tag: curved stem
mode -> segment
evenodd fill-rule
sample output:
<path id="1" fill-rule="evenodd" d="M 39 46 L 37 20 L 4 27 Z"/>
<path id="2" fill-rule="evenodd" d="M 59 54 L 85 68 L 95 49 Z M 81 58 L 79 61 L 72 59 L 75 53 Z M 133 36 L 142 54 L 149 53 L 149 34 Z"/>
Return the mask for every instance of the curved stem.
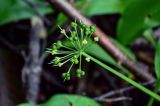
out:
<path id="1" fill-rule="evenodd" d="M 135 80 L 130 79 L 124 75 L 117 71 L 108 66 L 95 58 L 91 56 L 84 52 L 81 54 L 86 57 L 89 57 L 90 59 L 104 68 L 109 71 L 113 74 L 124 80 L 134 86 L 147 94 L 151 96 L 159 101 L 160 101 L 160 96 L 150 90 L 143 86 L 134 81 Z"/>

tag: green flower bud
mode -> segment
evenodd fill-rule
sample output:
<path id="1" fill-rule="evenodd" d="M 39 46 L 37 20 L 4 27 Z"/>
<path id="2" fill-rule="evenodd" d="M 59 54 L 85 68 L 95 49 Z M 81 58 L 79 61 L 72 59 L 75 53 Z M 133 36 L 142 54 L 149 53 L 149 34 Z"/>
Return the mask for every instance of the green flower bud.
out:
<path id="1" fill-rule="evenodd" d="M 66 32 L 63 28 L 60 32 L 62 34 L 66 34 Z"/>
<path id="2" fill-rule="evenodd" d="M 90 30 L 92 33 L 96 32 L 96 28 L 94 26 L 90 26 Z"/>
<path id="3" fill-rule="evenodd" d="M 67 72 L 66 75 L 66 77 L 70 77 L 70 73 Z"/>
<path id="4" fill-rule="evenodd" d="M 77 69 L 76 72 L 76 76 L 80 78 L 80 77 L 85 75 L 85 71 L 80 70 L 82 69 Z"/>
<path id="5" fill-rule="evenodd" d="M 88 28 L 87 27 L 85 24 L 81 23 L 79 25 L 80 28 L 84 29 Z"/>
<path id="6" fill-rule="evenodd" d="M 72 41 L 73 41 L 73 37 L 69 37 L 69 40 Z"/>
<path id="7" fill-rule="evenodd" d="M 91 34 L 90 28 L 87 27 L 85 31 L 85 35 L 87 35 Z"/>
<path id="8" fill-rule="evenodd" d="M 60 60 L 60 58 L 59 57 L 55 57 L 54 61 L 53 59 L 54 64 L 59 64 Z"/>
<path id="9" fill-rule="evenodd" d="M 59 68 L 60 67 L 64 64 L 62 63 L 59 63 L 57 64 Z"/>
<path id="10" fill-rule="evenodd" d="M 57 54 L 57 51 L 59 50 L 51 50 L 51 54 L 53 55 Z"/>
<path id="11" fill-rule="evenodd" d="M 71 22 L 71 27 L 76 28 L 77 27 L 77 23 L 73 22 Z"/>
<path id="12" fill-rule="evenodd" d="M 72 37 L 75 37 L 77 33 L 75 32 L 77 31 L 72 31 L 71 34 Z"/>
<path id="13" fill-rule="evenodd" d="M 74 55 L 73 58 L 77 59 L 79 57 L 76 55 Z"/>
<path id="14" fill-rule="evenodd" d="M 85 38 L 82 42 L 82 44 L 86 45 L 88 43 L 86 39 Z"/>
<path id="15" fill-rule="evenodd" d="M 70 61 L 75 64 L 78 64 L 79 62 L 77 58 L 78 57 L 72 57 Z"/>
<path id="16" fill-rule="evenodd" d="M 84 76 L 85 75 L 85 71 L 81 71 L 81 75 Z"/>
<path id="17" fill-rule="evenodd" d="M 61 41 L 57 41 L 56 45 L 58 49 L 59 48 L 62 47 L 62 42 Z"/>
<path id="18" fill-rule="evenodd" d="M 78 59 L 75 59 L 74 62 L 74 64 L 78 64 L 79 63 Z"/>
<path id="19" fill-rule="evenodd" d="M 81 74 L 77 74 L 75 75 L 79 78 L 81 78 Z"/>
<path id="20" fill-rule="evenodd" d="M 62 73 L 62 78 L 65 78 L 66 77 L 66 73 Z"/>
<path id="21" fill-rule="evenodd" d="M 88 62 L 90 62 L 90 58 L 88 57 L 87 57 L 84 59 Z"/>
<path id="22" fill-rule="evenodd" d="M 66 77 L 65 80 L 70 80 L 71 78 L 70 77 Z"/>
<path id="23" fill-rule="evenodd" d="M 52 49 L 57 50 L 57 46 L 54 44 L 53 46 L 52 44 Z"/>
<path id="24" fill-rule="evenodd" d="M 81 71 L 81 69 L 77 69 L 76 72 L 76 74 L 81 74 L 82 69 Z"/>
<path id="25" fill-rule="evenodd" d="M 78 38 L 76 37 L 72 38 L 75 40 L 78 40 Z"/>
<path id="26" fill-rule="evenodd" d="M 95 38 L 94 36 L 94 41 L 98 42 L 99 41 L 99 37 L 97 35 Z"/>

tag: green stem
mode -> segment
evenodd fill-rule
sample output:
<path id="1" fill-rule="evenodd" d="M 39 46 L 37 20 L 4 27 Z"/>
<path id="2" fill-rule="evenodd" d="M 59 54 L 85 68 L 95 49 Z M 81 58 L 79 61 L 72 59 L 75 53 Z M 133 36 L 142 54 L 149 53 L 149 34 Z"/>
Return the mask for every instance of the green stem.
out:
<path id="1" fill-rule="evenodd" d="M 154 87 L 154 92 L 157 93 L 160 87 L 160 79 L 157 79 L 155 89 Z M 148 101 L 147 106 L 152 106 L 154 102 L 155 99 L 152 97 L 150 97 L 149 102 Z"/>
<path id="2" fill-rule="evenodd" d="M 137 88 L 141 90 L 147 94 L 151 96 L 159 101 L 160 101 L 160 96 L 150 90 L 143 86 L 139 84 L 131 79 L 130 79 L 124 75 L 117 71 L 108 66 L 100 61 L 91 56 L 86 53 L 83 52 L 83 54 L 82 52 L 83 56 L 88 57 L 93 61 L 98 64 L 112 73 L 122 79 L 126 81 Z"/>

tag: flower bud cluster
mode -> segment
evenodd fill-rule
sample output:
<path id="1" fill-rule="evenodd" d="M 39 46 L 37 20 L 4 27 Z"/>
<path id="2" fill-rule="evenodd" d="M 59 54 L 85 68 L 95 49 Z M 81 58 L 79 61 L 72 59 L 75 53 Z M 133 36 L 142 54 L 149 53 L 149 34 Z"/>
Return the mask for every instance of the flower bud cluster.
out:
<path id="1" fill-rule="evenodd" d="M 60 33 L 64 35 L 70 43 L 71 43 L 72 47 L 65 44 L 64 45 L 62 41 L 58 41 L 51 46 L 51 47 L 47 49 L 47 52 L 54 56 L 54 59 L 50 62 L 55 66 L 62 67 L 65 63 L 70 62 L 71 64 L 67 72 L 62 73 L 62 78 L 63 76 L 64 80 L 70 80 L 71 78 L 71 70 L 74 64 L 75 65 L 79 65 L 78 69 L 76 71 L 76 75 L 79 79 L 80 78 L 85 75 L 85 71 L 82 70 L 81 65 L 82 57 L 82 53 L 85 52 L 85 51 L 89 45 L 89 39 L 90 39 L 92 34 L 96 32 L 96 28 L 93 26 L 88 26 L 82 23 L 78 24 L 75 22 L 71 22 L 70 27 L 71 27 L 70 34 L 64 29 L 63 30 L 60 26 Z M 99 38 L 98 37 L 94 37 L 93 41 L 98 42 L 99 40 Z M 84 59 L 88 62 L 90 62 L 90 58 L 88 58 Z"/>

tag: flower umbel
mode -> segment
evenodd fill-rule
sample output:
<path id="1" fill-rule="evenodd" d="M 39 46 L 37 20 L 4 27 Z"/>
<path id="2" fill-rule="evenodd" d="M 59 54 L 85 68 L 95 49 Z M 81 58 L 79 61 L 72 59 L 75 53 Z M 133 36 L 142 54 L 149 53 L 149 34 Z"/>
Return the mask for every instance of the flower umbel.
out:
<path id="1" fill-rule="evenodd" d="M 70 80 L 71 78 L 71 70 L 73 66 L 78 64 L 79 66 L 77 70 L 76 71 L 76 76 L 80 78 L 81 77 L 85 75 L 85 71 L 83 71 L 81 67 L 82 57 L 82 53 L 93 43 L 90 40 L 91 36 L 96 30 L 94 26 L 88 26 L 82 23 L 78 24 L 75 22 L 71 22 L 70 26 L 71 28 L 69 34 L 68 33 L 65 29 L 62 29 L 59 25 L 60 31 L 61 29 L 60 33 L 64 35 L 67 39 L 67 42 L 69 42 L 69 44 L 67 44 L 61 41 L 58 41 L 51 46 L 51 47 L 47 49 L 47 52 L 56 57 L 50 62 L 55 66 L 62 67 L 65 63 L 70 62 L 71 64 L 67 72 L 62 73 L 62 78 L 63 76 L 64 80 Z M 94 41 L 96 42 L 100 39 L 98 37 L 94 37 Z M 86 61 L 89 62 L 90 60 L 90 58 L 86 58 Z"/>

